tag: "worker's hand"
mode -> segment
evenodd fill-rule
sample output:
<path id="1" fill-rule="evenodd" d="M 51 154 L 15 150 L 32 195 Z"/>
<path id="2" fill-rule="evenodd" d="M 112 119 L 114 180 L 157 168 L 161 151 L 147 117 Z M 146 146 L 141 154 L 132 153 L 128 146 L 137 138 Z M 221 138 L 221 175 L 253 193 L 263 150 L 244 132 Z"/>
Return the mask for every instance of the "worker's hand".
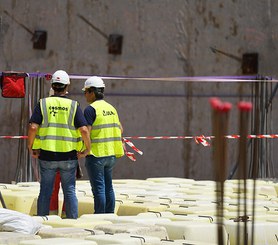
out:
<path id="1" fill-rule="evenodd" d="M 85 151 L 81 151 L 77 152 L 77 157 L 80 158 L 84 158 L 85 157 L 89 154 L 89 150 L 83 150 Z"/>
<path id="2" fill-rule="evenodd" d="M 40 150 L 38 149 L 36 150 L 29 150 L 30 153 L 33 158 L 38 158 L 40 154 Z"/>

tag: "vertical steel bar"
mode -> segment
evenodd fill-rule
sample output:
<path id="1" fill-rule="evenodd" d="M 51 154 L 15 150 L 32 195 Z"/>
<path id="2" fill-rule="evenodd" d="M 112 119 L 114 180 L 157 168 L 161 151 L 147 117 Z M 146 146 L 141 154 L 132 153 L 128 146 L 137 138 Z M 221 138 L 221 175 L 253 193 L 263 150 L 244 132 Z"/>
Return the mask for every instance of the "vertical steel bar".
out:
<path id="1" fill-rule="evenodd" d="M 239 181 L 243 180 L 243 194 L 244 192 L 243 206 L 244 214 L 242 220 L 244 223 L 243 244 L 246 245 L 248 244 L 248 240 L 247 223 L 248 219 L 247 214 L 247 165 L 247 140 L 248 132 L 249 118 L 249 114 L 252 108 L 252 103 L 242 101 L 238 103 L 238 108 L 240 112 L 239 129 L 240 127 L 239 133 L 240 131 L 239 148 L 239 159 L 240 177 Z"/>
<path id="2" fill-rule="evenodd" d="M 217 221 L 218 227 L 217 225 L 218 245 L 224 245 L 224 237 L 223 220 L 224 216 L 223 214 L 224 206 L 223 208 L 224 200 L 224 184 L 226 177 L 226 167 L 227 153 L 226 140 L 225 136 L 227 132 L 228 126 L 229 112 L 231 108 L 231 103 L 222 103 L 218 98 L 212 98 L 210 101 L 213 110 L 212 113 L 212 124 L 213 134 L 215 137 L 213 144 L 213 155 L 215 172 L 216 188 L 217 217 Z"/>

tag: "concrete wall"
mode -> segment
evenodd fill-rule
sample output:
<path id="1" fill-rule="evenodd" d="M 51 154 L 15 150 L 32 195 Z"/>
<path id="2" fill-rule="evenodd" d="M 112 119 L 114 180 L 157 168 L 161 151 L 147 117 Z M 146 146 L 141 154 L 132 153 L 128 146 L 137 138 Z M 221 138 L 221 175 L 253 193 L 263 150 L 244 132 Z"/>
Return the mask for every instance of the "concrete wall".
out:
<path id="1" fill-rule="evenodd" d="M 213 48 L 241 58 L 243 53 L 257 52 L 259 56 L 259 74 L 277 77 L 277 42 L 278 36 L 277 21 L 278 2 L 269 0 L 222 1 L 180 0 L 52 0 L 0 0 L 0 66 L 2 71 L 10 70 L 29 72 L 53 72 L 58 69 L 63 69 L 72 74 L 113 76 L 150 77 L 208 76 L 241 75 L 241 62 L 229 56 L 212 52 Z M 124 136 L 185 136 L 212 135 L 211 109 L 208 101 L 211 96 L 217 96 L 236 105 L 240 99 L 250 100 L 254 86 L 250 83 L 222 83 L 137 80 L 118 80 L 106 79 L 106 99 L 117 107 L 124 129 Z M 213 179 L 212 147 L 198 146 L 192 138 L 187 140 L 130 140 L 145 153 L 141 156 L 137 155 L 137 161 L 133 163 L 125 157 L 120 159 L 114 173 L 114 178 L 143 178 L 161 176 L 172 176 L 199 179 Z M 0 97 L 0 120 L 1 124 L 0 135 L 18 135 L 27 125 L 28 105 L 20 99 L 9 99 Z M 1 165 L 0 182 L 9 182 L 14 180 L 19 163 L 18 154 L 19 140 L 11 139 L 0 139 Z M 123 34 L 123 47 L 121 56 L 108 54 L 107 38 L 111 34 Z M 48 35 L 46 50 L 34 50 L 30 32 L 35 30 L 46 30 Z M 80 102 L 83 109 L 87 106 L 81 90 L 84 80 L 72 80 L 70 88 L 70 96 Z M 268 134 L 277 133 L 277 94 L 268 113 Z M 237 161 L 238 140 L 231 140 L 228 144 L 228 172 Z M 271 139 L 270 149 L 271 157 L 268 164 L 276 169 L 271 173 L 277 176 L 277 139 Z M 229 134 L 235 134 L 238 130 L 238 112 L 235 105 L 230 115 Z M 47 95 L 49 85 L 45 81 L 43 95 Z M 268 88 L 269 95 L 277 83 L 273 83 L 272 88 Z M 91 25 L 85 22 L 80 16 L 84 17 Z M 25 118 L 22 125 L 22 110 Z"/>

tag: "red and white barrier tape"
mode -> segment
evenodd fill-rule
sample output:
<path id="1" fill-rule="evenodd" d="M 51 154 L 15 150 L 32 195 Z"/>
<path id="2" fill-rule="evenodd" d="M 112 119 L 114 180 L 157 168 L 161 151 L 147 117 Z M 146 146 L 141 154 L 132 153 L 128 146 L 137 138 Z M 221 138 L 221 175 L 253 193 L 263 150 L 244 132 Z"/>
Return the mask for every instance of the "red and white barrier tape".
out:
<path id="1" fill-rule="evenodd" d="M 200 136 L 128 136 L 124 137 L 125 140 L 130 139 L 144 139 L 148 140 L 165 139 L 194 139 L 201 140 L 201 141 L 206 139 L 210 140 L 216 137 L 212 136 L 206 136 L 202 135 Z M 268 138 L 273 139 L 278 138 L 278 134 L 262 134 L 260 135 L 248 135 L 247 137 L 251 139 L 256 139 Z M 29 137 L 27 136 L 0 136 L 0 139 L 26 139 Z M 236 139 L 240 138 L 240 135 L 227 135 L 223 137 L 225 137 L 231 139 Z M 200 143 L 202 142 L 197 142 Z"/>
<path id="2" fill-rule="evenodd" d="M 210 146 L 210 143 L 206 140 L 205 136 L 201 135 L 203 136 L 199 136 L 195 137 L 195 141 L 197 144 L 201 144 L 200 143 L 204 146 Z"/>
<path id="3" fill-rule="evenodd" d="M 28 139 L 28 136 L 0 136 L 0 139 Z"/>
<path id="4" fill-rule="evenodd" d="M 160 140 L 181 139 L 194 139 L 197 144 L 201 144 L 204 146 L 210 146 L 210 143 L 207 141 L 216 137 L 212 136 L 206 136 L 203 135 L 199 136 L 137 136 L 123 137 L 123 143 L 124 151 L 126 156 L 133 161 L 136 161 L 135 154 L 126 150 L 125 144 L 126 144 L 132 148 L 135 152 L 143 156 L 143 152 L 136 147 L 135 146 L 129 139 L 140 139 L 151 140 L 155 140 L 159 139 Z M 261 139 L 265 138 L 270 139 L 274 139 L 278 138 L 278 134 L 263 134 L 259 135 L 248 135 L 247 138 L 252 139 Z M 27 136 L 0 136 L 0 139 L 26 139 L 29 137 Z M 241 135 L 226 135 L 225 138 L 232 139 L 239 139 Z"/>
<path id="5" fill-rule="evenodd" d="M 207 139 L 210 140 L 216 137 L 214 136 L 206 136 L 203 135 L 199 136 L 145 136 L 139 137 L 141 136 L 135 136 L 125 137 L 125 139 L 144 139 L 148 140 L 165 139 L 192 139 L 203 140 Z M 247 138 L 254 139 L 268 138 L 275 139 L 273 138 L 278 138 L 278 134 L 262 134 L 260 135 L 248 135 Z M 240 138 L 240 135 L 226 135 L 225 138 L 233 139 L 237 139 Z M 200 141 L 199 143 L 201 143 Z"/>
<path id="6" fill-rule="evenodd" d="M 141 155 L 143 155 L 143 152 L 136 147 L 135 146 L 133 143 L 125 138 L 122 139 L 123 143 L 125 155 L 131 160 L 133 161 L 137 161 L 136 160 L 134 153 L 130 152 L 127 151 L 125 145 L 125 143 L 129 146 L 136 152 Z"/>
<path id="7" fill-rule="evenodd" d="M 130 152 L 127 151 L 125 145 L 125 143 L 129 146 L 136 152 L 141 155 L 143 155 L 143 152 L 136 147 L 135 146 L 132 142 L 124 138 L 123 139 L 123 143 L 125 154 L 127 157 L 133 161 L 137 161 L 136 160 L 134 153 Z M 0 139 L 28 139 L 28 136 L 0 136 Z"/>

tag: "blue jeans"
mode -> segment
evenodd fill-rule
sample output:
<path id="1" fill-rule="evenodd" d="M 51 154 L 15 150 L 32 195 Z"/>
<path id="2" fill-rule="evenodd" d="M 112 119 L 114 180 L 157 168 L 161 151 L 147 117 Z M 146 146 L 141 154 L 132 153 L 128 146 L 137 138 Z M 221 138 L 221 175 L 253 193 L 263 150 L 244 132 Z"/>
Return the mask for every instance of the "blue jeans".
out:
<path id="1" fill-rule="evenodd" d="M 114 213 L 115 205 L 115 196 L 112 183 L 112 171 L 114 166 L 116 162 L 116 156 L 102 157 L 97 157 L 90 155 L 86 157 L 85 165 L 88 175 L 90 182 L 94 199 L 94 213 Z"/>
<path id="2" fill-rule="evenodd" d="M 37 204 L 37 215 L 42 216 L 49 215 L 49 210 L 51 195 L 53 191 L 54 183 L 57 169 L 60 171 L 61 183 L 63 191 L 66 215 L 67 219 L 68 218 L 78 219 L 78 202 L 75 190 L 76 172 L 78 160 L 59 161 L 47 161 L 39 160 L 40 172 L 40 191 Z"/>

